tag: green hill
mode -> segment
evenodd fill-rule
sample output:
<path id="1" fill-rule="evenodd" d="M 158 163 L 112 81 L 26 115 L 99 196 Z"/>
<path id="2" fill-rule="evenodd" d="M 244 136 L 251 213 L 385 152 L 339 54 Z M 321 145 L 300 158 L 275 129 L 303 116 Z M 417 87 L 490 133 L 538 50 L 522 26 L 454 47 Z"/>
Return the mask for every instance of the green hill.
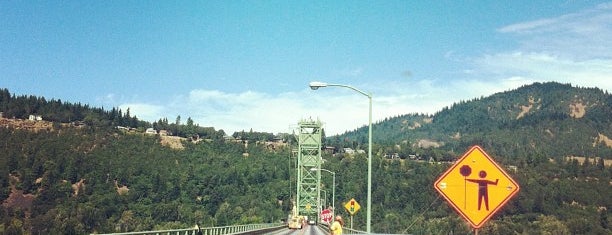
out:
<path id="1" fill-rule="evenodd" d="M 612 160 L 612 95 L 597 88 L 582 88 L 552 82 L 548 83 L 537 83 L 512 90 L 468 101 L 462 101 L 431 115 L 423 115 L 409 114 L 386 119 L 373 125 L 373 142 L 388 145 L 406 143 L 417 153 L 421 147 L 435 146 L 435 158 L 443 158 L 447 155 L 457 156 L 472 145 L 481 145 L 495 155 L 505 158 L 522 159 L 528 156 L 537 155 L 558 159 L 569 156 L 598 157 Z M 367 127 L 363 127 L 339 136 L 328 138 L 328 144 L 340 147 L 350 146 L 353 141 L 364 143 L 367 138 Z"/>
<path id="2" fill-rule="evenodd" d="M 224 132 L 191 124 L 170 123 L 166 120 L 147 123 L 117 109 L 106 110 L 31 96 L 13 97 L 6 89 L 0 92 L 0 177 L 0 234 L 78 234 L 154 230 L 191 227 L 198 222 L 203 226 L 273 222 L 286 218 L 295 189 L 295 158 L 290 157 L 294 141 L 289 135 L 288 142 L 271 144 L 272 135 L 254 131 L 234 133 L 234 138 L 224 138 Z M 481 145 L 502 167 L 515 166 L 510 174 L 521 186 L 521 191 L 481 229 L 480 234 L 610 234 L 612 230 L 609 210 L 612 206 L 612 169 L 605 160 L 611 160 L 612 97 L 599 89 L 574 87 L 555 83 L 527 85 L 518 89 L 455 104 L 433 115 L 410 114 L 389 118 L 374 125 L 373 192 L 373 231 L 380 233 L 445 234 L 469 234 L 470 229 L 433 189 L 433 182 L 450 165 L 427 163 L 416 159 L 425 158 L 440 161 L 452 161 L 474 144 Z M 366 154 L 324 153 L 324 168 L 336 172 L 336 206 L 353 198 L 364 204 L 366 197 Z M 367 128 L 326 138 L 327 146 L 367 148 Z M 179 149 L 165 146 L 163 136 L 144 134 L 148 127 L 163 127 L 187 137 Z M 365 212 L 359 212 L 354 218 L 355 228 L 364 230 Z M 49 118 L 50 122 L 24 120 L 32 112 Z M 332 177 L 323 177 L 323 187 L 329 189 Z M 134 131 L 119 130 L 116 126 L 132 127 Z M 385 158 L 396 152 L 401 159 Z M 189 141 L 195 133 L 201 141 Z M 347 216 L 339 207 L 338 213 Z"/>

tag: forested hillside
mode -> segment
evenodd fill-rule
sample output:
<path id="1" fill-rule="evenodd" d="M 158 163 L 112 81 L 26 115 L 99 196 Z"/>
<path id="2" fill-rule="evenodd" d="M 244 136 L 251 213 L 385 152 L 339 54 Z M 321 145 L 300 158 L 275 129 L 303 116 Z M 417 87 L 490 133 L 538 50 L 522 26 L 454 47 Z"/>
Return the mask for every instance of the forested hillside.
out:
<path id="1" fill-rule="evenodd" d="M 210 226 L 240 223 L 270 222 L 283 219 L 289 200 L 288 184 L 289 164 L 288 152 L 264 152 L 256 145 L 246 146 L 240 143 L 203 142 L 196 145 L 187 143 L 185 150 L 174 150 L 160 145 L 159 137 L 92 130 L 68 129 L 33 132 L 0 128 L 1 149 L 0 168 L 2 192 L 0 196 L 5 209 L 2 215 L 3 226 L 7 234 L 30 231 L 34 234 L 80 234 L 94 232 L 133 231 L 172 228 L 183 228 L 192 226 L 197 222 Z M 242 156 L 250 151 L 249 157 Z"/>
<path id="2" fill-rule="evenodd" d="M 566 84 L 550 83 L 537 83 L 521 87 L 515 90 L 498 93 L 488 97 L 483 97 L 468 101 L 461 101 L 432 115 L 408 114 L 383 120 L 373 125 L 373 138 L 375 143 L 385 145 L 406 144 L 411 150 L 401 149 L 405 154 L 412 153 L 425 154 L 438 160 L 446 160 L 454 158 L 462 154 L 464 150 L 475 144 L 481 145 L 491 153 L 500 157 L 521 161 L 530 156 L 537 156 L 559 160 L 571 156 L 612 158 L 612 95 L 597 88 L 579 88 Z M 367 143 L 367 126 L 353 131 L 328 139 L 328 145 L 340 147 L 355 147 L 357 143 Z"/>
<path id="3" fill-rule="evenodd" d="M 295 160 L 291 153 L 293 140 L 271 147 L 267 133 L 254 131 L 234 133 L 235 139 L 222 138 L 220 131 L 202 131 L 203 141 L 183 141 L 184 149 L 174 149 L 162 145 L 162 136 L 142 133 L 143 128 L 154 126 L 114 109 L 110 111 L 57 101 L 51 102 L 39 97 L 14 97 L 5 89 L 0 105 L 4 123 L 27 118 L 28 111 L 18 111 L 37 102 L 36 113 L 52 113 L 61 110 L 68 119 L 54 119 L 50 127 L 33 130 L 7 124 L 0 126 L 0 234 L 77 234 L 119 232 L 191 227 L 198 223 L 204 226 L 272 222 L 281 221 L 289 213 L 291 197 L 295 192 Z M 610 95 L 597 89 L 578 88 L 554 83 L 526 86 L 519 89 L 456 104 L 433 115 L 409 114 L 379 122 L 374 126 L 373 171 L 373 231 L 380 233 L 445 234 L 469 234 L 469 227 L 438 195 L 433 188 L 433 182 L 449 165 L 416 160 L 453 161 L 473 144 L 480 144 L 521 186 L 521 191 L 480 230 L 478 234 L 612 234 L 612 223 L 609 211 L 612 206 L 612 169 L 604 160 L 612 158 L 610 143 L 612 111 Z M 363 154 L 324 153 L 324 167 L 336 173 L 336 211 L 348 217 L 339 205 L 353 198 L 364 205 L 366 200 L 367 155 Z M 367 138 L 362 129 L 344 135 L 327 137 L 327 146 L 366 148 Z M 365 212 L 359 212 L 354 218 L 355 228 L 365 230 Z M 129 120 L 142 130 L 135 132 L 121 131 L 114 126 L 126 125 Z M 194 126 L 174 122 L 176 130 L 193 130 Z M 328 192 L 332 184 L 331 178 L 323 175 L 324 187 Z M 75 121 L 85 121 L 85 125 L 65 125 Z M 50 103 L 59 105 L 52 109 L 43 108 Z M 387 158 L 392 153 L 398 153 L 401 158 Z M 77 107 L 79 114 L 71 113 L 70 107 Z M 173 125 L 162 119 L 158 123 Z"/>

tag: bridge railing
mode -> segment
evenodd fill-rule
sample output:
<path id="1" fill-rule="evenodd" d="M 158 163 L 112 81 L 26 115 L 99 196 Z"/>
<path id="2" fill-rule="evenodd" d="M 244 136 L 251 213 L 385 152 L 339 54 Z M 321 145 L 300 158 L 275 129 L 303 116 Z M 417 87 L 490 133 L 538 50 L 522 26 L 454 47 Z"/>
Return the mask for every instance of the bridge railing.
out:
<path id="1" fill-rule="evenodd" d="M 366 231 L 362 231 L 348 228 L 344 227 L 343 228 L 343 233 L 348 235 L 349 234 L 367 234 L 367 232 Z"/>
<path id="2" fill-rule="evenodd" d="M 286 226 L 282 223 L 269 223 L 267 224 L 254 224 L 242 225 L 222 226 L 218 227 L 196 228 L 181 229 L 167 230 L 147 231 L 133 232 L 113 233 L 109 233 L 101 234 L 99 235 L 199 235 L 198 231 L 203 235 L 218 235 L 239 234 L 249 232 L 254 232 L 260 230 L 272 228 Z"/>
<path id="3" fill-rule="evenodd" d="M 366 231 L 362 231 L 354 229 L 351 229 L 347 227 L 343 227 L 343 233 L 348 235 L 349 234 L 367 234 L 367 232 Z M 329 224 L 324 223 L 320 223 L 319 226 L 320 228 L 326 232 L 329 232 Z"/>

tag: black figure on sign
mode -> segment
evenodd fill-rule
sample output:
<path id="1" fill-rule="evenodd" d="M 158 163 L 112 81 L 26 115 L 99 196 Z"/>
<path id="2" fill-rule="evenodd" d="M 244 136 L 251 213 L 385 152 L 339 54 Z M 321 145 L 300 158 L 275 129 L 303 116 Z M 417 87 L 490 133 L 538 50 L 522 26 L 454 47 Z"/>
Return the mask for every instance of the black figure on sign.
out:
<path id="1" fill-rule="evenodd" d="M 486 171 L 482 170 L 479 173 L 479 177 L 482 179 L 465 179 L 468 181 L 473 182 L 478 184 L 478 210 L 480 210 L 483 199 L 484 199 L 485 206 L 487 211 L 489 210 L 488 197 L 488 186 L 489 184 L 493 185 L 497 185 L 499 179 L 496 179 L 495 182 L 491 181 L 485 179 L 487 175 Z"/>

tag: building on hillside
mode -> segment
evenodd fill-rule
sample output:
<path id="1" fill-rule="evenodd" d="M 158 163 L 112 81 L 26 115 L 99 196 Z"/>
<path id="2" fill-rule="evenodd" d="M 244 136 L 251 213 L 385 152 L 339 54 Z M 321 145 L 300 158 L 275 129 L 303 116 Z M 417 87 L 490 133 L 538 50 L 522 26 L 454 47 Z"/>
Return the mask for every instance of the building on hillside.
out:
<path id="1" fill-rule="evenodd" d="M 508 169 L 511 170 L 516 173 L 518 171 L 518 167 L 514 165 L 510 165 L 509 164 Z"/>
<path id="2" fill-rule="evenodd" d="M 390 159 L 400 159 L 399 153 L 387 153 L 386 155 L 385 153 L 385 158 Z"/>
<path id="3" fill-rule="evenodd" d="M 71 122 L 71 125 L 75 127 L 82 127 L 86 126 L 86 123 L 83 121 L 73 121 L 75 122 Z"/>
<path id="4" fill-rule="evenodd" d="M 173 134 L 168 130 L 160 130 L 159 132 L 160 136 L 170 136 Z"/>
<path id="5" fill-rule="evenodd" d="M 153 128 L 147 128 L 145 132 L 145 134 L 157 134 L 157 131 Z"/>
<path id="6" fill-rule="evenodd" d="M 329 154 L 333 154 L 336 153 L 336 148 L 333 146 L 325 146 L 323 149 L 324 152 Z"/>
<path id="7" fill-rule="evenodd" d="M 43 120 L 41 115 L 36 115 L 30 114 L 28 120 L 35 121 L 39 121 Z"/>
<path id="8" fill-rule="evenodd" d="M 274 136 L 271 141 L 271 142 L 278 143 L 284 143 L 286 142 L 285 139 L 280 136 L 276 135 L 278 136 Z"/>

